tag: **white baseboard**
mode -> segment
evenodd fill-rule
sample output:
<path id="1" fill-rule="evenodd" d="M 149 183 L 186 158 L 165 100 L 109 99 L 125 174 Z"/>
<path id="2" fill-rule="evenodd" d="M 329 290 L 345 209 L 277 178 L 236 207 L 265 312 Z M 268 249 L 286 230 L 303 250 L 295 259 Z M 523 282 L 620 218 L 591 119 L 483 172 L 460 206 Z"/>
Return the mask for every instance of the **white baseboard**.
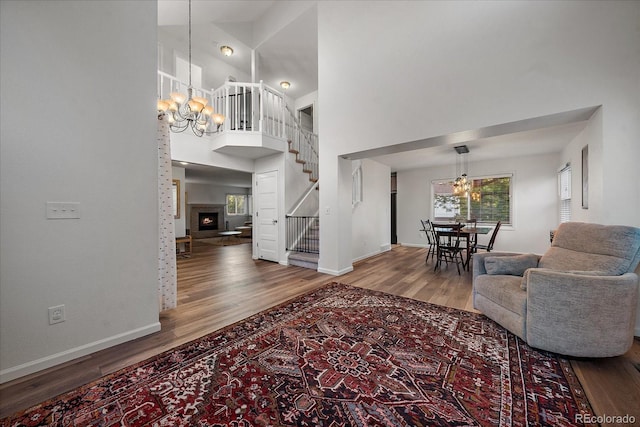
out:
<path id="1" fill-rule="evenodd" d="M 391 245 L 386 245 L 382 245 L 379 251 L 376 251 L 356 258 L 352 260 L 352 264 L 363 260 L 380 254 L 391 250 Z M 384 247 L 388 246 L 388 248 Z"/>
<path id="2" fill-rule="evenodd" d="M 321 273 L 328 274 L 335 276 L 340 276 L 348 273 L 352 271 L 353 271 L 353 266 L 352 266 L 339 270 L 335 270 L 327 269 L 319 267 L 317 271 Z"/>
<path id="3" fill-rule="evenodd" d="M 425 244 L 403 243 L 400 243 L 401 246 L 413 247 L 420 248 L 426 248 L 429 246 Z"/>
<path id="4" fill-rule="evenodd" d="M 160 322 L 156 322 L 149 325 L 130 331 L 100 340 L 45 357 L 10 368 L 4 369 L 0 371 L 0 384 L 43 370 L 104 349 L 132 340 L 160 331 L 161 327 Z"/>

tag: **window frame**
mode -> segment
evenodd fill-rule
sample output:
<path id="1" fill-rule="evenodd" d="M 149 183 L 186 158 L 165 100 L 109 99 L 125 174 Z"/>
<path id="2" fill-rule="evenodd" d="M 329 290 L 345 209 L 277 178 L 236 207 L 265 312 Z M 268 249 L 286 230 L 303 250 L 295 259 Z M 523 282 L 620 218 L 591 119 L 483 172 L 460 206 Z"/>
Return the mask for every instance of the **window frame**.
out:
<path id="1" fill-rule="evenodd" d="M 515 225 L 514 214 L 514 193 L 515 173 L 503 173 L 498 174 L 475 176 L 469 176 L 470 181 L 485 180 L 497 178 L 509 178 L 509 191 L 508 195 L 509 199 L 508 221 L 502 221 L 502 225 L 508 227 L 512 227 Z M 431 210 L 433 221 L 442 221 L 445 217 L 436 217 L 436 209 L 435 202 L 436 194 L 434 184 L 448 184 L 453 185 L 455 178 L 446 178 L 442 179 L 436 179 L 431 181 Z M 478 220 L 478 225 L 495 225 L 498 221 L 484 221 Z M 466 221 L 473 218 L 470 207 L 467 211 Z M 468 207 L 471 201 L 472 193 L 466 196 Z M 453 215 L 450 220 L 460 217 L 459 210 L 458 213 Z"/>
<path id="2" fill-rule="evenodd" d="M 572 215 L 572 168 L 570 163 L 567 163 L 558 173 L 558 186 L 559 208 L 558 215 L 559 213 L 559 223 L 570 222 Z"/>
<path id="3" fill-rule="evenodd" d="M 248 204 L 249 200 L 249 195 L 245 194 L 231 193 L 227 193 L 225 197 L 225 209 L 227 216 L 234 216 L 243 215 L 245 216 L 249 214 L 249 208 Z M 236 201 L 235 205 L 236 207 L 235 212 L 230 212 L 228 208 L 232 205 L 229 202 L 229 196 L 235 197 Z M 238 204 L 236 199 L 240 197 L 244 199 L 243 206 L 245 210 L 242 212 L 238 212 L 237 209 Z"/>

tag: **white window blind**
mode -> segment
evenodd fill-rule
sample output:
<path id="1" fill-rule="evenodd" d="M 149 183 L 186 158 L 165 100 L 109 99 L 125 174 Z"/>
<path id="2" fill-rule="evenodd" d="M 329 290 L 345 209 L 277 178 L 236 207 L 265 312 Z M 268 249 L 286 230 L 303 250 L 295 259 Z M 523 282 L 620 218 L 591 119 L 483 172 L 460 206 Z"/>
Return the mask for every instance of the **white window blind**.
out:
<path id="1" fill-rule="evenodd" d="M 560 207 L 560 223 L 571 221 L 571 166 L 567 165 L 566 167 L 562 169 L 559 173 L 559 185 Z"/>

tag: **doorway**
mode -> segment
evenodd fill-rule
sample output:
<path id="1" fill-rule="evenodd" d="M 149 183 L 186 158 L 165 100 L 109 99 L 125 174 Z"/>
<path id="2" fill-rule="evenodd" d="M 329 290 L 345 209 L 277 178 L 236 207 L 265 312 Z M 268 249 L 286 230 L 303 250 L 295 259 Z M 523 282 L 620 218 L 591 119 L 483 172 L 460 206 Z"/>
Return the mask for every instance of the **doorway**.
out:
<path id="1" fill-rule="evenodd" d="M 391 175 L 391 237 L 391 244 L 397 244 L 397 173 L 393 172 Z"/>
<path id="2" fill-rule="evenodd" d="M 305 107 L 298 110 L 298 119 L 302 128 L 303 129 L 309 132 L 314 133 L 314 111 L 313 104 Z"/>

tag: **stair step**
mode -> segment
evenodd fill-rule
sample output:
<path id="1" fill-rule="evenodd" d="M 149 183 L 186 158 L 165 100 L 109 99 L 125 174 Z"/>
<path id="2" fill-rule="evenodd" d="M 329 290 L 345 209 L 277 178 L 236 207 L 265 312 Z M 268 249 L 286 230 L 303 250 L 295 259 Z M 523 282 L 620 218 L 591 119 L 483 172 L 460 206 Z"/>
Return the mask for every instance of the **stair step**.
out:
<path id="1" fill-rule="evenodd" d="M 315 236 L 311 237 L 306 237 L 302 239 L 297 243 L 296 248 L 307 247 L 316 246 L 317 248 L 319 241 L 319 236 Z"/>
<path id="2" fill-rule="evenodd" d="M 291 265 L 317 270 L 318 266 L 319 255 L 317 254 L 308 253 L 292 252 L 289 256 L 289 264 Z"/>
<path id="3" fill-rule="evenodd" d="M 298 154 L 299 154 L 299 151 L 298 151 L 294 149 L 289 149 L 289 153 Z"/>
<path id="4" fill-rule="evenodd" d="M 305 161 L 300 159 L 296 159 L 296 162 L 301 164 L 305 164 L 307 162 Z"/>

